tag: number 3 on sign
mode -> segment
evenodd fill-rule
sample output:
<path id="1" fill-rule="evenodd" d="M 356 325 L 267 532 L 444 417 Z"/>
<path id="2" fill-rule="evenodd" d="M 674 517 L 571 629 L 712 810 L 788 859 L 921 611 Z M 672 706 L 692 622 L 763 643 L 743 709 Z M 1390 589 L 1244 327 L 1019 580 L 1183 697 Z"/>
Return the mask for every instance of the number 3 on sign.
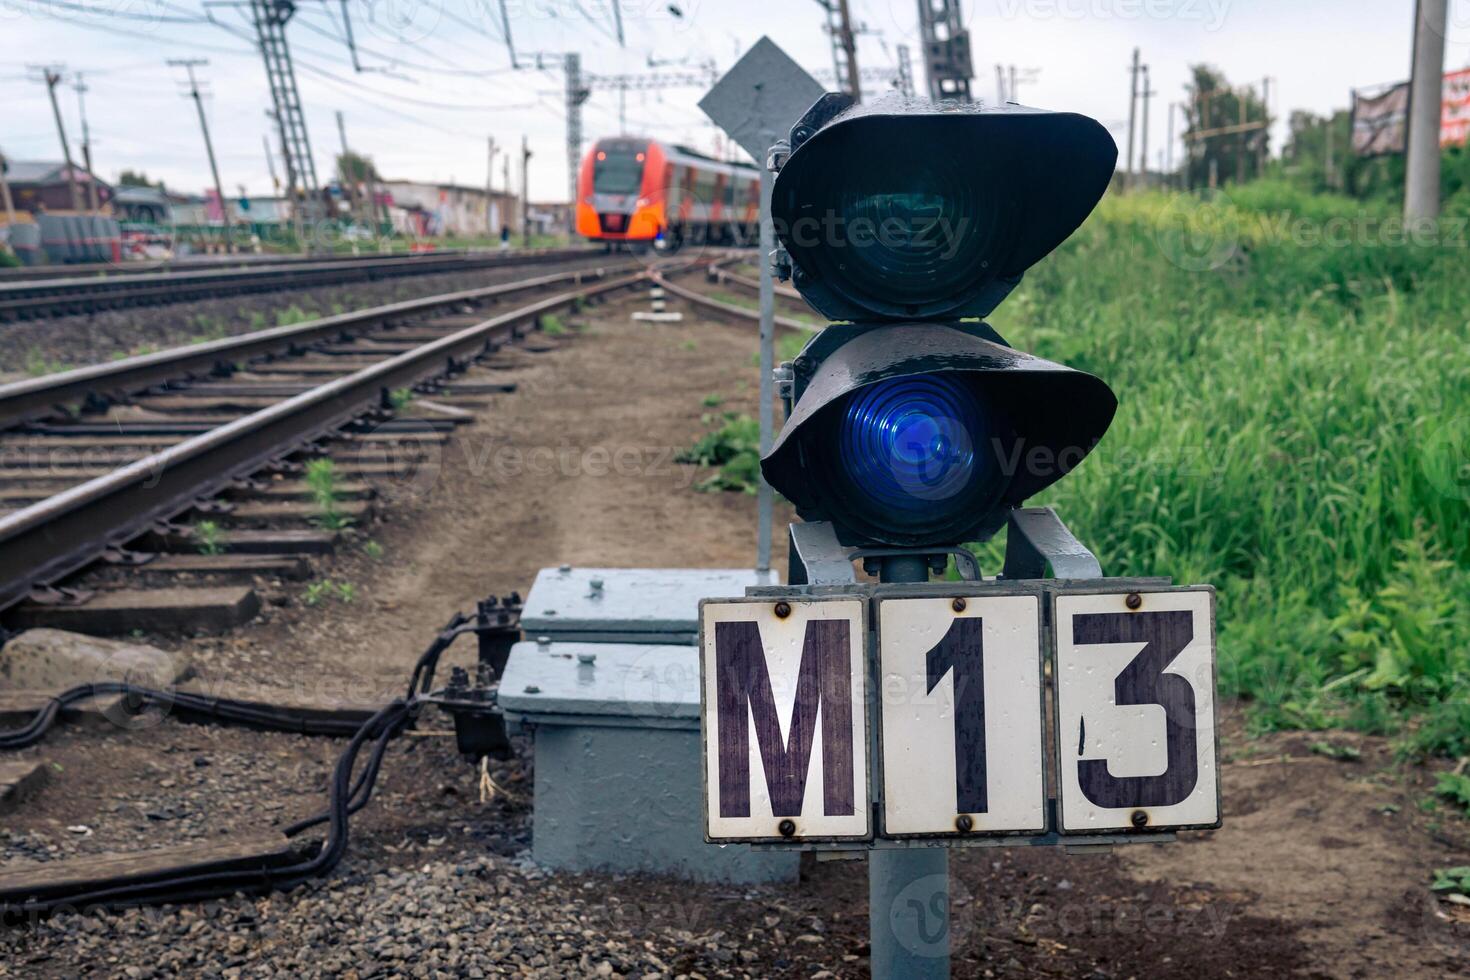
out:
<path id="1" fill-rule="evenodd" d="M 1042 742 L 1040 604 L 1039 594 L 992 594 L 878 600 L 881 697 L 880 730 L 883 785 L 883 834 L 890 836 L 1043 832 L 1046 824 Z"/>
<path id="2" fill-rule="evenodd" d="M 1091 833 L 1125 830 L 1150 831 L 1218 826 L 1220 821 L 1216 736 L 1214 592 L 1208 586 L 1151 592 L 1063 593 L 1055 598 L 1057 737 L 1060 832 Z"/>

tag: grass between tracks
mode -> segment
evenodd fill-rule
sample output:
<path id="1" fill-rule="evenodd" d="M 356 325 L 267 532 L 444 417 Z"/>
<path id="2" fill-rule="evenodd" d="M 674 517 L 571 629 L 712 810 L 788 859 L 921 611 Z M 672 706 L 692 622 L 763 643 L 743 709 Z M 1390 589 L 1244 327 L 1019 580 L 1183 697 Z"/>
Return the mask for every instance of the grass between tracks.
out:
<path id="1" fill-rule="evenodd" d="M 1112 575 L 1168 575 L 1180 583 L 1212 582 L 1219 590 L 1221 694 L 1246 699 L 1257 728 L 1347 728 L 1398 736 L 1406 754 L 1470 755 L 1470 279 L 1467 240 L 1451 223 L 1441 244 L 1407 244 L 1387 209 L 1262 181 L 1207 201 L 1164 195 L 1112 196 L 1071 240 L 1032 272 L 990 320 L 1013 346 L 1100 376 L 1119 394 L 1120 410 L 1106 439 L 1077 471 L 1032 503 L 1054 505 Z M 974 547 L 992 574 L 1004 550 L 1003 537 Z M 747 429 L 724 417 L 710 420 L 727 436 L 748 436 Z M 733 459 L 748 462 L 748 438 L 730 438 Z M 690 454 L 717 463 L 721 454 L 703 444 Z"/>

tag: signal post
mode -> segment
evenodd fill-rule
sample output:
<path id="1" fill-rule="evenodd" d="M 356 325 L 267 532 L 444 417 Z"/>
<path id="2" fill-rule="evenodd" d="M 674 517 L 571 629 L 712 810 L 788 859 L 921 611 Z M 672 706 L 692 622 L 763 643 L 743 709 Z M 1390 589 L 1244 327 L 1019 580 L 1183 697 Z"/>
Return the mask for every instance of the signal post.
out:
<path id="1" fill-rule="evenodd" d="M 1090 456 L 1112 422 L 1117 400 L 1103 380 L 1015 349 L 985 321 L 1034 265 L 1067 239 L 1099 201 L 1116 166 L 1117 148 L 1096 120 L 1020 107 L 934 106 L 902 102 L 856 106 L 847 95 L 827 94 L 807 111 L 770 155 L 776 268 L 829 323 L 776 378 L 788 418 L 761 464 L 766 481 L 795 505 L 801 521 L 789 527 L 789 583 L 700 603 L 700 641 L 705 840 L 769 850 L 868 851 L 872 971 L 875 977 L 941 977 L 950 971 L 949 849 L 1002 846 L 1063 846 L 1070 851 L 1169 841 L 1179 829 L 1220 826 L 1215 720 L 1214 590 L 1153 579 L 1106 579 L 1096 559 L 1050 509 L 1024 505 Z M 963 545 L 1007 531 L 1004 569 L 983 571 Z"/>

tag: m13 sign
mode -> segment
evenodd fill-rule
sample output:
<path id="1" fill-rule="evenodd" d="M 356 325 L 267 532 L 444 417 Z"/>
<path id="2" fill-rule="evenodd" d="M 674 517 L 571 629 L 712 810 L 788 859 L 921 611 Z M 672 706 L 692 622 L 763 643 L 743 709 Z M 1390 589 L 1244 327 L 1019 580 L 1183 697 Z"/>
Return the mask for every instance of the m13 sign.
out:
<path id="1" fill-rule="evenodd" d="M 706 836 L 710 841 L 864 839 L 871 835 L 867 762 L 866 681 L 866 599 L 856 597 L 827 599 L 707 600 L 701 603 L 701 671 L 705 738 Z"/>
<path id="2" fill-rule="evenodd" d="M 1043 756 L 1041 602 L 1039 593 L 1016 595 L 880 598 L 877 603 L 880 669 L 880 730 L 882 769 L 882 833 L 886 836 L 1042 832 L 1047 828 Z"/>
<path id="3" fill-rule="evenodd" d="M 1064 593 L 1054 597 L 1055 680 L 1060 833 L 1074 833 L 1214 827 L 1220 824 L 1215 701 L 1214 591 L 1209 586 L 1163 591 Z"/>

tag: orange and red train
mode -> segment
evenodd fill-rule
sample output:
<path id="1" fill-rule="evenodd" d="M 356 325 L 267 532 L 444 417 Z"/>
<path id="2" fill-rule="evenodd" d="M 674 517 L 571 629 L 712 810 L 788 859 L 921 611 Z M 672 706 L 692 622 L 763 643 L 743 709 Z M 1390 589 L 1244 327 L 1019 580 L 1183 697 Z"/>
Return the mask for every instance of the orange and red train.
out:
<path id="1" fill-rule="evenodd" d="M 719 161 L 690 149 L 645 138 L 623 137 L 598 140 L 585 157 L 579 172 L 576 207 L 576 226 L 579 236 L 613 245 L 625 243 L 674 249 L 684 244 L 742 244 L 754 241 L 758 233 L 759 173 L 752 165 Z"/>

